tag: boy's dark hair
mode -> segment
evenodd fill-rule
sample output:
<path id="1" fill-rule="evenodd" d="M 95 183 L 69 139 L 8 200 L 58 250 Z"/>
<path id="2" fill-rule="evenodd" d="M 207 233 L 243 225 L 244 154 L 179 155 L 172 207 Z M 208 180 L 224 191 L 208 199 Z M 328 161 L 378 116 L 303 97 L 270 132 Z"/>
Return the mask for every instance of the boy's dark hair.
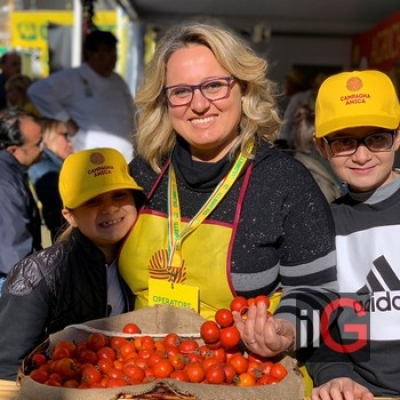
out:
<path id="1" fill-rule="evenodd" d="M 99 50 L 99 45 L 116 45 L 118 41 L 116 37 L 115 37 L 113 33 L 108 31 L 94 30 L 86 36 L 83 44 L 83 48 L 84 52 L 88 51 L 95 52 Z"/>
<path id="2" fill-rule="evenodd" d="M 19 109 L 11 109 L 9 110 L 4 110 L 0 112 L 0 150 L 4 149 L 10 146 L 15 145 L 19 146 L 24 145 L 25 139 L 20 129 L 20 122 L 21 118 L 27 116 L 31 117 L 31 114 Z"/>

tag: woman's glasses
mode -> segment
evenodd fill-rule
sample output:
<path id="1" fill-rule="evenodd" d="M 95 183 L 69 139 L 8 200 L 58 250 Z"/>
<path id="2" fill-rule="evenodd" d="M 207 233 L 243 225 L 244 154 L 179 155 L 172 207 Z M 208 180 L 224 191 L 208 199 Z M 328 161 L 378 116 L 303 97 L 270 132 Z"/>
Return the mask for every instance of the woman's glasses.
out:
<path id="1" fill-rule="evenodd" d="M 370 151 L 375 152 L 380 152 L 389 151 L 393 144 L 393 138 L 395 134 L 395 130 L 390 132 L 378 132 L 374 133 L 362 138 L 348 137 L 342 137 L 329 140 L 325 137 L 322 137 L 329 146 L 331 150 L 334 155 L 344 156 L 348 156 L 354 154 L 358 148 L 361 143 L 365 145 Z"/>
<path id="2" fill-rule="evenodd" d="M 190 104 L 193 98 L 194 92 L 197 88 L 208 101 L 214 101 L 223 99 L 229 97 L 234 78 L 230 77 L 224 77 L 222 78 L 218 78 L 207 80 L 198 85 L 177 85 L 164 88 L 164 92 L 167 98 L 169 105 L 173 107 L 184 106 Z"/>

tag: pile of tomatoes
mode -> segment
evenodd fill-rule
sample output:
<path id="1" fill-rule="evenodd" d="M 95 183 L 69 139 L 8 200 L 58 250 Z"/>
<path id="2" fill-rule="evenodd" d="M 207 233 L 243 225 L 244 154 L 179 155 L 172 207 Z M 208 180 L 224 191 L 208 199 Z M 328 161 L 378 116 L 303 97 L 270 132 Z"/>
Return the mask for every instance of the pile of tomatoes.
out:
<path id="1" fill-rule="evenodd" d="M 134 323 L 126 324 L 123 328 L 123 333 L 138 334 L 131 337 L 107 336 L 101 333 L 90 333 L 86 341 L 76 342 L 63 340 L 56 343 L 50 355 L 37 353 L 32 356 L 29 368 L 31 379 L 46 385 L 73 388 L 108 388 L 145 383 L 153 380 L 170 378 L 185 382 L 247 386 L 274 384 L 280 382 L 288 373 L 284 366 L 254 354 L 243 354 L 238 347 L 240 336 L 233 324 L 231 310 L 223 309 L 216 312 L 214 321 L 207 321 L 202 324 L 201 333 L 204 343 L 190 337 L 180 336 L 176 333 L 170 333 L 160 338 L 140 334 L 140 328 Z M 236 304 L 235 298 L 231 306 Z M 213 328 L 217 327 L 218 332 Z"/>

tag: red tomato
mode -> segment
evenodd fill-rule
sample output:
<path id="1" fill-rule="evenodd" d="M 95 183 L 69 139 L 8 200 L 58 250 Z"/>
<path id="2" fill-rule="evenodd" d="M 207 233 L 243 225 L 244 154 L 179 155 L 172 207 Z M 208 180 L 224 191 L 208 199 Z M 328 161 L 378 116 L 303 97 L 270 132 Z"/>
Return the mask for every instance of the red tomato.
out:
<path id="1" fill-rule="evenodd" d="M 34 368 L 39 368 L 39 367 L 44 365 L 47 363 L 47 359 L 45 355 L 41 353 L 35 353 L 32 357 L 31 361 Z"/>
<path id="2" fill-rule="evenodd" d="M 127 365 L 125 366 L 124 366 L 122 371 L 124 372 L 125 376 L 127 376 L 128 377 L 131 384 L 138 384 L 142 382 L 145 376 L 145 373 L 143 369 L 137 366 L 133 365 Z"/>
<path id="3" fill-rule="evenodd" d="M 270 374 L 271 376 L 280 380 L 282 380 L 288 373 L 287 369 L 282 365 L 278 363 L 277 363 L 272 366 Z"/>
<path id="4" fill-rule="evenodd" d="M 195 351 L 199 348 L 199 344 L 193 339 L 183 339 L 180 343 L 178 347 L 180 352 L 185 353 L 190 353 Z"/>
<path id="5" fill-rule="evenodd" d="M 114 361 L 116 358 L 116 354 L 114 350 L 110 347 L 103 347 L 98 350 L 96 354 L 97 354 L 98 359 L 106 358 L 112 360 L 110 361 Z"/>
<path id="6" fill-rule="evenodd" d="M 68 388 L 78 388 L 79 384 L 79 382 L 75 379 L 69 379 L 65 381 L 62 386 Z"/>
<path id="7" fill-rule="evenodd" d="M 168 358 L 173 366 L 175 370 L 182 370 L 185 366 L 186 365 L 185 360 L 185 356 L 181 353 L 177 353 Z"/>
<path id="8" fill-rule="evenodd" d="M 49 378 L 49 374 L 45 371 L 41 369 L 36 369 L 32 371 L 31 372 L 29 375 L 34 381 L 44 384 Z"/>
<path id="9" fill-rule="evenodd" d="M 185 367 L 185 371 L 188 377 L 190 382 L 195 383 L 199 383 L 203 381 L 205 377 L 205 372 L 202 366 L 198 363 L 190 363 Z"/>
<path id="10" fill-rule="evenodd" d="M 91 333 L 88 338 L 87 341 L 87 345 L 88 349 L 92 350 L 97 352 L 100 348 L 102 348 L 109 345 L 109 339 L 104 335 L 100 333 Z"/>
<path id="11" fill-rule="evenodd" d="M 234 382 L 235 378 L 237 375 L 237 373 L 235 369 L 231 364 L 228 363 L 224 365 L 225 378 L 225 382 L 228 384 L 230 384 Z"/>
<path id="12" fill-rule="evenodd" d="M 230 326 L 232 327 L 223 328 L 220 332 L 220 342 L 222 346 L 226 349 L 232 348 L 238 345 L 241 339 L 240 334 L 238 330 L 235 326 Z"/>
<path id="13" fill-rule="evenodd" d="M 93 367 L 87 367 L 83 369 L 82 373 L 81 382 L 86 384 L 91 385 L 95 383 L 99 383 L 101 381 L 102 377 L 100 371 L 96 368 L 92 366 Z"/>
<path id="14" fill-rule="evenodd" d="M 181 370 L 174 370 L 170 376 L 170 378 L 183 382 L 189 382 L 189 379 L 185 371 Z"/>
<path id="15" fill-rule="evenodd" d="M 222 308 L 224 309 L 219 309 L 215 314 L 215 320 L 218 325 L 222 328 L 228 327 L 233 325 L 233 320 L 232 313 L 230 310 L 226 309 Z"/>
<path id="16" fill-rule="evenodd" d="M 200 335 L 206 344 L 212 344 L 218 342 L 220 335 L 220 330 L 216 322 L 212 321 L 206 321 L 201 325 L 200 330 Z"/>
<path id="17" fill-rule="evenodd" d="M 264 295 L 257 295 L 255 299 L 255 305 L 262 303 L 266 304 L 267 309 L 269 308 L 270 304 L 270 300 L 268 296 Z"/>
<path id="18" fill-rule="evenodd" d="M 129 323 L 125 324 L 122 330 L 123 333 L 132 334 L 136 334 L 141 333 L 141 330 L 137 324 L 133 323 Z"/>
<path id="19" fill-rule="evenodd" d="M 61 360 L 65 358 L 71 358 L 72 356 L 70 351 L 68 348 L 59 346 L 61 347 L 56 347 L 52 353 L 51 358 L 54 360 Z"/>
<path id="20" fill-rule="evenodd" d="M 112 388 L 119 387 L 127 385 L 127 381 L 125 379 L 121 378 L 111 378 L 107 381 L 106 388 Z"/>
<path id="21" fill-rule="evenodd" d="M 220 364 L 214 364 L 207 368 L 205 372 L 205 377 L 208 383 L 211 384 L 220 384 L 224 382 L 225 380 L 225 375 L 224 366 Z"/>
<path id="22" fill-rule="evenodd" d="M 248 302 L 246 298 L 242 296 L 237 296 L 231 301 L 230 306 L 231 311 L 237 311 L 241 313 L 242 314 L 246 313 L 248 308 Z"/>
<path id="23" fill-rule="evenodd" d="M 156 363 L 157 364 L 160 361 L 164 359 L 163 355 L 164 354 L 158 351 L 153 351 L 150 355 L 148 359 L 147 358 L 148 364 L 152 369 Z"/>
<path id="24" fill-rule="evenodd" d="M 174 368 L 169 360 L 165 359 L 162 359 L 158 362 L 152 367 L 154 375 L 157 378 L 168 378 L 174 370 Z"/>
<path id="25" fill-rule="evenodd" d="M 98 360 L 97 365 L 99 369 L 102 374 L 107 374 L 108 371 L 112 368 L 113 368 L 113 360 L 112 360 L 108 358 L 102 358 Z"/>
<path id="26" fill-rule="evenodd" d="M 235 369 L 238 374 L 243 374 L 241 373 L 247 372 L 249 363 L 247 359 L 241 354 L 237 354 L 239 355 L 235 355 L 229 362 Z"/>
<path id="27" fill-rule="evenodd" d="M 163 339 L 166 348 L 171 346 L 174 347 L 178 346 L 178 342 L 179 338 L 178 334 L 174 333 L 170 333 L 165 336 L 164 341 Z"/>
<path id="28" fill-rule="evenodd" d="M 97 363 L 98 358 L 97 353 L 91 350 L 85 350 L 81 352 L 79 356 L 78 361 L 83 364 L 86 363 L 90 363 L 94 365 Z"/>
<path id="29" fill-rule="evenodd" d="M 274 363 L 271 361 L 265 361 L 264 363 L 263 361 L 261 368 L 263 375 L 270 376 L 271 374 L 272 365 L 273 367 Z"/>

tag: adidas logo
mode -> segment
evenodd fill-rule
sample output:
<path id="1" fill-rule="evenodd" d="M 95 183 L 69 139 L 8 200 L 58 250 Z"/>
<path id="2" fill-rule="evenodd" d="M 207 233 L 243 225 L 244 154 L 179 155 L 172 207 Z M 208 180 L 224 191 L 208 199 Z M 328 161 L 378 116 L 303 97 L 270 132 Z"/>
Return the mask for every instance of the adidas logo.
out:
<path id="1" fill-rule="evenodd" d="M 387 261 L 384 256 L 380 256 L 373 262 L 374 268 L 367 274 L 367 284 L 360 288 L 357 292 L 361 297 L 370 294 L 366 300 L 361 302 L 366 311 L 375 312 L 396 311 L 400 311 L 400 295 L 397 294 L 400 289 L 400 280 Z"/>

